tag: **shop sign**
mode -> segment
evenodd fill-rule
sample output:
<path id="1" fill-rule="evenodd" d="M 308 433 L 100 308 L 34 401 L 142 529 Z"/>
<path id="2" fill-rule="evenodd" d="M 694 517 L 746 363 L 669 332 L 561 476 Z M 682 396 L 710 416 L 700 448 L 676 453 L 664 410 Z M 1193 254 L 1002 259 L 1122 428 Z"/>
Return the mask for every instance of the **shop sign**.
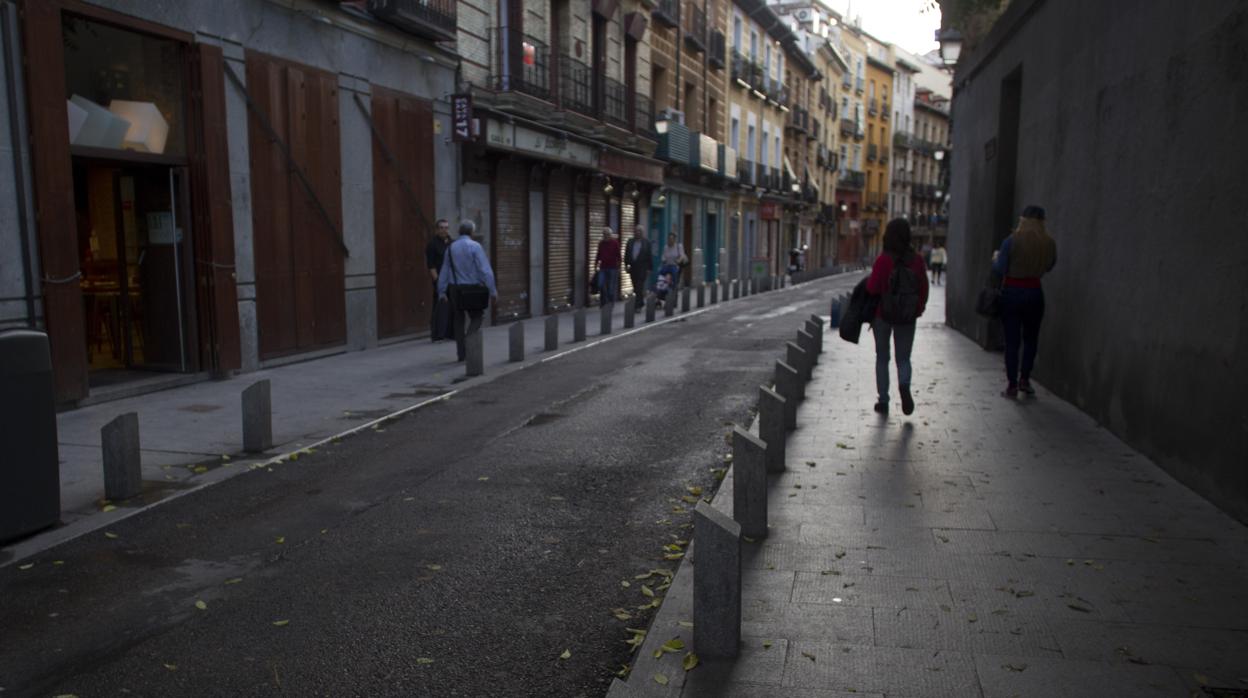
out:
<path id="1" fill-rule="evenodd" d="M 472 141 L 473 135 L 473 118 L 472 97 L 467 94 L 456 94 L 451 96 L 452 108 L 452 131 L 453 141 L 458 142 Z"/>
<path id="2" fill-rule="evenodd" d="M 498 120 L 488 119 L 487 142 L 489 146 L 523 153 L 545 159 L 563 162 L 587 168 L 596 168 L 594 151 L 590 146 L 573 142 L 565 137 L 541 132 L 512 124 L 506 124 Z"/>
<path id="3" fill-rule="evenodd" d="M 598 167 L 599 171 L 604 174 L 651 184 L 660 185 L 664 183 L 662 162 L 630 156 L 610 151 L 600 153 Z"/>
<path id="4" fill-rule="evenodd" d="M 771 201 L 765 201 L 760 203 L 759 208 L 759 214 L 761 219 L 766 220 L 779 220 L 778 208 L 775 202 Z"/>

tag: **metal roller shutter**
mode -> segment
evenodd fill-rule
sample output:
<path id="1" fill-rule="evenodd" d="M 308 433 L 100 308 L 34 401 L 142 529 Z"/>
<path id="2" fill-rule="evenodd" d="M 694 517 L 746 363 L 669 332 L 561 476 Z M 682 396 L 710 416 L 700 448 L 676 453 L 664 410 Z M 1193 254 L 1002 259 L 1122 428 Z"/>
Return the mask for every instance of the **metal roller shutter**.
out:
<path id="1" fill-rule="evenodd" d="M 621 255 L 625 253 L 627 243 L 632 237 L 632 233 L 636 223 L 636 203 L 629 197 L 625 196 L 622 201 L 620 227 L 619 233 L 621 245 Z M 623 264 L 621 264 L 621 296 L 626 297 L 633 292 L 632 281 L 628 274 L 624 273 Z"/>
<path id="2" fill-rule="evenodd" d="M 573 185 L 571 173 L 565 169 L 557 169 L 549 175 L 546 197 L 546 275 L 547 311 L 554 311 L 574 304 L 574 259 L 572 189 Z"/>
<path id="3" fill-rule="evenodd" d="M 525 161 L 505 160 L 500 162 L 495 174 L 494 193 L 495 223 L 491 259 L 495 274 L 499 299 L 494 307 L 495 319 L 504 320 L 527 317 L 529 313 L 528 302 L 528 242 L 527 219 L 528 179 Z"/>
<path id="4" fill-rule="evenodd" d="M 588 273 L 587 280 L 592 281 L 595 270 L 598 245 L 602 238 L 602 228 L 608 224 L 607 215 L 607 201 L 605 195 L 591 184 L 589 195 L 588 222 L 587 237 L 588 241 L 587 250 Z M 591 304 L 599 298 L 597 294 L 588 295 Z"/>

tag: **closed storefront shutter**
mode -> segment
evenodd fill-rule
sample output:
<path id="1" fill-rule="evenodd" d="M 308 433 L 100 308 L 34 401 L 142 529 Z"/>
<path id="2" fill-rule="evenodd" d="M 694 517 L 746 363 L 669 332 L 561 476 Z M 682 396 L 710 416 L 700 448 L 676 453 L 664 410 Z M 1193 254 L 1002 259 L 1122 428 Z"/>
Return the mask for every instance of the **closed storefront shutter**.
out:
<path id="1" fill-rule="evenodd" d="M 546 225 L 547 229 L 546 248 L 546 282 L 547 310 L 554 310 L 574 304 L 574 269 L 573 262 L 574 252 L 572 218 L 573 212 L 571 196 L 573 186 L 571 173 L 565 169 L 557 169 L 549 175 L 546 197 Z"/>
<path id="2" fill-rule="evenodd" d="M 498 292 L 498 300 L 494 310 L 496 319 L 505 320 L 529 316 L 528 299 L 528 240 L 527 223 L 528 179 L 525 161 L 510 159 L 500 162 L 496 172 L 494 188 L 495 221 L 491 260 L 495 273 Z"/>
<path id="3" fill-rule="evenodd" d="M 337 80 L 333 74 L 248 51 L 247 58 L 247 89 L 279 138 L 288 146 L 290 160 L 253 113 L 249 120 L 257 316 L 260 357 L 269 358 L 343 343 L 346 337 Z M 301 169 L 309 185 L 305 187 L 294 170 Z"/>
<path id="4" fill-rule="evenodd" d="M 607 197 L 591 183 L 589 195 L 588 227 L 587 234 L 588 239 L 587 254 L 589 269 L 587 279 L 592 280 L 596 267 L 598 245 L 602 238 L 602 228 L 608 224 L 607 213 Z M 598 296 L 595 294 L 590 297 L 592 301 L 597 300 Z"/>
<path id="5" fill-rule="evenodd" d="M 618 233 L 621 244 L 621 256 L 626 253 L 628 241 L 632 239 L 634 229 L 636 222 L 636 204 L 630 197 L 626 196 L 622 199 L 620 229 Z M 630 276 L 624 270 L 624 265 L 622 261 L 621 266 L 621 297 L 626 297 L 634 291 Z"/>

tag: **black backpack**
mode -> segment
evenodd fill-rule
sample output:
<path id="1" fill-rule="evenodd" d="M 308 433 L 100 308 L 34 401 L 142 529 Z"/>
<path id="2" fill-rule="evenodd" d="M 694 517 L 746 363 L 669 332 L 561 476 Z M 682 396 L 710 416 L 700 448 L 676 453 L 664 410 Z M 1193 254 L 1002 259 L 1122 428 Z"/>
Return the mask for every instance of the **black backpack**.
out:
<path id="1" fill-rule="evenodd" d="M 881 317 L 891 324 L 914 324 L 917 320 L 920 303 L 920 283 L 916 273 L 901 259 L 894 257 L 894 268 L 890 275 L 887 290 L 880 299 Z"/>

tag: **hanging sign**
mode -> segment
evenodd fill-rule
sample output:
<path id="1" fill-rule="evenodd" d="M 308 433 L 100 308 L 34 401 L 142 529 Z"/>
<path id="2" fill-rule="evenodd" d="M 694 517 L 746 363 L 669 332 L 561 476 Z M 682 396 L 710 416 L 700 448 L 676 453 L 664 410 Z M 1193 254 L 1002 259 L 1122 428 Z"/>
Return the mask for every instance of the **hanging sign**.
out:
<path id="1" fill-rule="evenodd" d="M 472 131 L 473 113 L 471 96 L 467 94 L 455 94 L 451 96 L 452 108 L 452 131 L 453 141 L 458 142 L 471 141 L 473 135 Z"/>

